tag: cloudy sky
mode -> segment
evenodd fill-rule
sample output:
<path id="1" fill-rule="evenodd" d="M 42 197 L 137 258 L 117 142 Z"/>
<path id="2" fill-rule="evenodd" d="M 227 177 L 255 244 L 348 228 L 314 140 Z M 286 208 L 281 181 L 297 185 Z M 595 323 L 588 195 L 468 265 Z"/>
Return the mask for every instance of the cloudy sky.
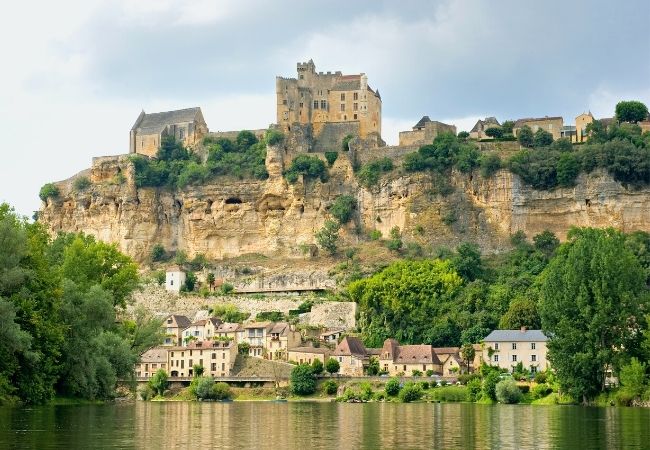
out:
<path id="1" fill-rule="evenodd" d="M 396 144 L 398 131 L 407 129 L 423 115 L 457 124 L 460 130 L 470 128 L 477 118 L 495 114 L 500 120 L 531 116 L 562 115 L 567 123 L 583 111 L 591 110 L 597 117 L 610 116 L 619 99 L 639 99 L 650 105 L 650 2 L 646 0 L 533 0 L 345 1 L 310 2 L 226 0 L 74 0 L 42 1 L 22 0 L 5 4 L 0 19 L 0 46 L 4 63 L 0 75 L 0 119 L 3 141 L 0 168 L 0 201 L 8 201 L 21 213 L 29 216 L 39 207 L 38 190 L 45 182 L 64 179 L 89 166 L 93 156 L 128 153 L 128 132 L 141 109 L 151 112 L 201 105 L 211 131 L 267 127 L 274 119 L 274 76 L 295 76 L 295 63 L 313 58 L 319 71 L 367 72 L 371 86 L 380 90 L 383 101 L 383 139 Z"/>

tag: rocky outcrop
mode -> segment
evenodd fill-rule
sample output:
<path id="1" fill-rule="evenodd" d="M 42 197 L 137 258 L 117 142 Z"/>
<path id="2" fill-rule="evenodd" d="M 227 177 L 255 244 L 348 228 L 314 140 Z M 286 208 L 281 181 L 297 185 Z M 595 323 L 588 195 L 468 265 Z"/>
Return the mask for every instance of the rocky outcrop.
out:
<path id="1" fill-rule="evenodd" d="M 581 175 L 575 187 L 540 192 L 522 183 L 518 177 L 504 170 L 489 178 L 456 174 L 442 183 L 427 174 L 404 174 L 397 168 L 372 189 L 360 188 L 353 171 L 349 153 L 340 153 L 327 182 L 300 179 L 296 184 L 288 184 L 282 175 L 290 153 L 283 147 L 268 147 L 266 161 L 269 178 L 264 181 L 249 181 L 218 179 L 206 185 L 189 187 L 181 191 L 135 187 L 133 167 L 127 156 L 96 158 L 89 173 L 92 187 L 77 193 L 73 187 L 73 178 L 59 184 L 61 195 L 59 199 L 49 199 L 40 212 L 40 220 L 52 231 L 83 231 L 115 244 L 139 261 L 146 260 L 154 244 L 161 244 L 169 251 L 184 249 L 190 257 L 201 252 L 212 260 L 254 253 L 263 255 L 302 258 L 306 247 L 314 244 L 314 234 L 329 217 L 328 207 L 339 194 L 350 194 L 358 199 L 358 210 L 354 221 L 343 228 L 341 238 L 355 244 L 360 229 L 366 232 L 377 228 L 387 237 L 392 227 L 399 227 L 405 239 L 427 244 L 452 246 L 463 241 L 476 241 L 487 251 L 497 251 L 509 245 L 509 236 L 520 229 L 530 237 L 548 228 L 562 238 L 572 226 L 616 227 L 625 231 L 638 230 L 650 231 L 650 189 L 629 190 L 603 172 Z M 384 156 L 378 148 L 376 157 Z"/>

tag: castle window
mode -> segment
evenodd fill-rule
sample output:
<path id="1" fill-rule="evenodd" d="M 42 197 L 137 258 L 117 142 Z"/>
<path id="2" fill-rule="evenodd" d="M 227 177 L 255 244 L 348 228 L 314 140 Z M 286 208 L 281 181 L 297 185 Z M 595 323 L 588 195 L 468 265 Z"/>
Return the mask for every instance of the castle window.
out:
<path id="1" fill-rule="evenodd" d="M 354 100 L 358 100 L 358 93 L 355 92 L 353 95 L 353 98 Z"/>
<path id="2" fill-rule="evenodd" d="M 303 108 L 303 102 L 300 102 L 299 105 L 300 108 Z"/>
<path id="3" fill-rule="evenodd" d="M 283 100 L 283 105 L 287 105 L 287 100 L 285 100 L 287 99 Z"/>
<path id="4" fill-rule="evenodd" d="M 316 109 L 318 109 L 318 101 L 316 100 L 314 100 L 313 104 L 314 102 L 314 104 L 313 108 Z"/>
<path id="5" fill-rule="evenodd" d="M 320 105 L 321 109 L 326 109 L 326 102 L 325 100 L 321 100 Z"/>
<path id="6" fill-rule="evenodd" d="M 346 104 L 342 103 L 340 105 L 340 111 L 343 111 L 341 112 L 345 111 L 345 105 Z"/>
<path id="7" fill-rule="evenodd" d="M 358 118 L 357 114 L 354 114 L 354 120 L 357 120 Z"/>
<path id="8" fill-rule="evenodd" d="M 182 139 L 180 140 L 184 139 L 184 131 L 185 130 L 181 129 L 179 131 L 179 139 Z"/>
<path id="9" fill-rule="evenodd" d="M 303 78 L 304 80 L 304 76 L 302 73 L 300 76 L 301 81 Z"/>
<path id="10" fill-rule="evenodd" d="M 345 93 L 341 93 L 341 101 L 345 101 Z"/>
<path id="11" fill-rule="evenodd" d="M 358 110 L 358 103 L 353 103 L 353 110 L 356 111 Z"/>

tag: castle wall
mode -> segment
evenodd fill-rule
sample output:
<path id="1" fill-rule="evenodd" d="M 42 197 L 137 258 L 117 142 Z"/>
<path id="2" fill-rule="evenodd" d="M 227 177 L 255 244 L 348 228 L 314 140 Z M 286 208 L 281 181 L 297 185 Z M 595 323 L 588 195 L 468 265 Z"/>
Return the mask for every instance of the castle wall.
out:
<path id="1" fill-rule="evenodd" d="M 343 139 L 348 134 L 355 136 L 359 136 L 359 124 L 358 120 L 353 122 L 349 122 L 327 123 L 321 124 L 319 133 L 315 131 L 313 151 L 319 152 L 330 151 L 340 151 Z"/>

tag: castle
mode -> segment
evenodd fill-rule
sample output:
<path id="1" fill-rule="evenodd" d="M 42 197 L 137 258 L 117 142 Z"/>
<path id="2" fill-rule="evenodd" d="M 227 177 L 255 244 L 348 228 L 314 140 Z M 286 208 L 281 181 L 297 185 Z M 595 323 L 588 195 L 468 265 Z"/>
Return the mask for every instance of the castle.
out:
<path id="1" fill-rule="evenodd" d="M 290 131 L 293 124 L 311 125 L 313 135 L 316 139 L 325 132 L 330 123 L 337 129 L 343 129 L 364 139 L 373 134 L 381 138 L 381 113 L 382 103 L 380 94 L 368 85 L 368 78 L 366 74 L 344 75 L 339 71 L 332 73 L 317 72 L 313 60 L 307 62 L 297 64 L 297 78 L 276 77 L 277 115 L 277 123 L 284 131 Z"/>

